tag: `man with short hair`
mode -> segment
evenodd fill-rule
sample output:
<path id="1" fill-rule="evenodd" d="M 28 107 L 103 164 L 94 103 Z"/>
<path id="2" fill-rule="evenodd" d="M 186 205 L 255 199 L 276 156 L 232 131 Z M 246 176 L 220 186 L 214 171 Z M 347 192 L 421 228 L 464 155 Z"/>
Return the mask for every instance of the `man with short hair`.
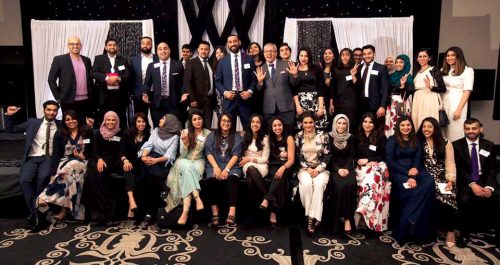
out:
<path id="1" fill-rule="evenodd" d="M 361 48 L 357 47 L 353 49 L 353 58 L 355 63 L 359 65 L 363 63 L 363 52 Z"/>
<path id="2" fill-rule="evenodd" d="M 13 106 L 9 106 L 5 115 L 5 127 L 7 132 L 25 132 L 26 138 L 23 156 L 22 165 L 20 172 L 19 183 L 23 192 L 26 204 L 31 214 L 27 218 L 29 229 L 33 232 L 37 232 L 43 227 L 43 220 L 39 216 L 36 205 L 36 199 L 49 182 L 49 176 L 56 174 L 57 165 L 59 161 L 52 160 L 51 157 L 60 157 L 52 152 L 57 150 L 53 148 L 54 144 L 54 135 L 61 126 L 61 122 L 55 119 L 59 109 L 59 103 L 50 99 L 43 104 L 44 112 L 44 117 L 39 119 L 31 118 L 25 123 L 19 125 L 15 125 L 13 115 L 17 113 L 20 108 Z"/>
<path id="3" fill-rule="evenodd" d="M 181 57 L 180 61 L 185 69 L 186 66 L 186 62 L 192 57 L 193 53 L 189 45 L 190 44 L 183 44 L 181 48 Z"/>
<path id="4" fill-rule="evenodd" d="M 488 228 L 492 226 L 496 229 L 496 241 L 497 247 L 499 242 L 500 224 L 499 212 L 500 208 L 500 201 L 499 191 L 500 175 L 497 175 L 496 168 L 496 156 L 494 148 L 494 143 L 481 137 L 483 130 L 481 122 L 473 117 L 464 121 L 464 129 L 465 137 L 453 142 L 454 155 L 457 175 L 456 181 L 457 193 L 458 215 L 458 227 L 460 231 L 460 237 L 457 241 L 457 246 L 462 247 L 466 247 L 471 232 L 481 227 Z"/>
<path id="5" fill-rule="evenodd" d="M 287 44 L 289 43 L 282 43 L 279 47 L 279 53 L 281 60 L 286 61 L 292 60 L 291 59 L 291 51 L 292 53 L 291 47 Z"/>
<path id="6" fill-rule="evenodd" d="M 148 116 L 148 105 L 142 101 L 142 87 L 144 83 L 146 75 L 146 70 L 149 64 L 153 62 L 158 62 L 159 60 L 157 55 L 152 53 L 152 38 L 145 36 L 140 38 L 140 53 L 132 57 L 130 61 L 130 71 L 131 93 L 133 97 L 134 113 L 142 112 Z"/>
<path id="7" fill-rule="evenodd" d="M 60 102 L 62 111 L 73 110 L 77 113 L 81 125 L 85 122 L 85 118 L 89 118 L 94 100 L 92 96 L 92 80 L 90 73 L 92 67 L 90 59 L 80 54 L 82 46 L 81 41 L 77 36 L 68 37 L 67 46 L 70 53 L 59 55 L 54 57 L 48 77 L 48 84 L 55 99 Z"/>

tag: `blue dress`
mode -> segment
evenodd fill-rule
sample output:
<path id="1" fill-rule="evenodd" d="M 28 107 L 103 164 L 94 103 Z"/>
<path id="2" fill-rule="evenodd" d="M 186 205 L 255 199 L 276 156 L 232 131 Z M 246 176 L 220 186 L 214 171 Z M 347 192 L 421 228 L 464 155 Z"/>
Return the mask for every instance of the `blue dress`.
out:
<path id="1" fill-rule="evenodd" d="M 435 232 L 433 218 L 435 195 L 434 181 L 432 176 L 428 174 L 423 163 L 423 148 L 419 141 L 416 147 L 406 146 L 401 146 L 398 142 L 395 136 L 391 136 L 388 140 L 386 147 L 386 162 L 389 170 L 392 183 L 391 208 L 391 216 L 393 227 L 393 237 L 400 243 L 404 243 L 410 240 L 417 242 L 430 242 L 435 240 Z M 410 189 L 405 189 L 403 185 L 408 179 L 408 171 L 414 167 L 420 172 L 415 178 L 417 184 L 416 188 Z"/>

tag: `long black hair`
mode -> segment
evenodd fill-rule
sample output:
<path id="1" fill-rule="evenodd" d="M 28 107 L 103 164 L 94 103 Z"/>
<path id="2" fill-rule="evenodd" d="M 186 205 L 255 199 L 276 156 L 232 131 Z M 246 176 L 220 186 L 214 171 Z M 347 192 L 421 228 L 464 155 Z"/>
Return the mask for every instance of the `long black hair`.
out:
<path id="1" fill-rule="evenodd" d="M 74 110 L 68 110 L 64 112 L 63 117 L 63 125 L 61 130 L 61 134 L 64 139 L 68 139 L 69 136 L 70 138 L 70 131 L 65 122 L 66 116 L 72 117 L 70 118 L 78 121 L 78 134 L 82 136 L 86 134 L 89 130 L 89 128 L 85 125 L 87 124 L 80 124 L 80 121 L 77 114 Z"/>
<path id="2" fill-rule="evenodd" d="M 228 138 L 227 143 L 228 141 L 228 145 L 227 150 L 231 150 L 233 146 L 234 142 L 234 138 L 236 129 L 236 122 L 230 113 L 224 112 L 220 115 L 220 117 L 217 128 L 214 134 L 215 138 L 216 150 L 220 153 L 218 154 L 222 154 L 221 146 L 222 144 L 222 130 L 221 125 L 222 119 L 225 115 L 231 122 L 231 125 L 229 131 Z"/>
<path id="3" fill-rule="evenodd" d="M 148 121 L 148 119 L 146 115 L 142 112 L 136 112 L 134 116 L 131 127 L 125 132 L 133 139 L 138 135 L 138 131 L 136 125 L 137 120 L 140 118 L 144 120 L 146 124 L 146 126 L 143 132 L 143 138 L 145 139 L 149 138 L 151 127 Z"/>
<path id="4" fill-rule="evenodd" d="M 272 118 L 270 124 L 268 125 L 269 129 L 269 140 L 270 150 L 274 150 L 275 146 L 278 144 L 278 141 L 275 133 L 273 132 L 272 127 L 272 126 L 275 121 L 279 121 L 282 125 L 283 130 L 282 133 L 282 141 L 287 141 L 287 139 L 289 135 L 289 133 L 287 129 L 287 126 L 281 118 L 276 116 Z"/>
<path id="5" fill-rule="evenodd" d="M 245 132 L 242 145 L 243 149 L 241 150 L 246 151 L 248 147 L 252 142 L 253 140 L 253 132 L 251 128 L 251 123 L 253 119 L 253 118 L 257 117 L 260 121 L 261 123 L 261 127 L 257 134 L 256 143 L 257 150 L 259 151 L 263 149 L 263 141 L 265 134 L 265 126 L 263 117 L 259 114 L 253 114 L 250 118 L 250 123 L 248 127 Z"/>
<path id="6" fill-rule="evenodd" d="M 435 118 L 431 117 L 426 117 L 422 122 L 419 129 L 418 130 L 417 135 L 418 139 L 424 142 L 426 141 L 426 137 L 424 135 L 422 131 L 424 124 L 426 121 L 430 123 L 431 123 L 434 128 L 434 131 L 431 137 L 433 141 L 434 152 L 436 155 L 438 159 L 442 159 L 443 160 L 445 159 L 446 147 L 445 139 L 443 137 L 440 128 L 439 123 Z"/>
<path id="7" fill-rule="evenodd" d="M 299 60 L 301 51 L 305 51 L 306 52 L 308 59 L 307 65 L 308 67 L 308 72 L 313 73 L 314 73 L 318 70 L 319 66 L 317 64 L 313 63 L 313 59 L 311 50 L 307 47 L 301 47 L 298 52 L 297 55 L 297 68 L 300 64 L 300 60 Z"/>
<path id="8" fill-rule="evenodd" d="M 187 125 L 188 131 L 188 138 L 189 142 L 188 147 L 188 151 L 190 151 L 196 147 L 196 136 L 195 129 L 192 123 L 192 118 L 196 115 L 201 117 L 203 122 L 203 115 L 202 112 L 198 109 L 191 109 L 189 113 L 188 122 L 188 127 Z M 203 123 L 202 124 L 202 130 L 203 128 Z"/>
<path id="9" fill-rule="evenodd" d="M 361 123 L 359 126 L 358 131 L 358 138 L 360 142 L 360 143 L 364 143 L 367 139 L 369 144 L 371 144 L 375 145 L 377 142 L 377 140 L 381 133 L 380 127 L 376 117 L 372 112 L 367 112 L 362 116 Z M 373 124 L 374 124 L 374 128 L 373 130 L 367 138 L 363 128 L 363 123 L 366 118 L 370 118 Z"/>
<path id="10" fill-rule="evenodd" d="M 352 50 L 348 48 L 343 48 L 339 53 L 338 59 L 337 62 L 337 68 L 340 69 L 344 69 L 346 68 L 351 69 L 355 64 L 354 59 L 354 55 Z M 345 66 L 342 62 L 341 58 L 342 54 L 345 50 L 346 51 L 349 53 L 350 57 L 349 61 L 347 66 Z"/>
<path id="11" fill-rule="evenodd" d="M 401 146 L 408 147 L 416 147 L 418 143 L 418 140 L 416 136 L 415 129 L 412 119 L 406 116 L 401 116 L 397 121 L 394 136 L 396 137 L 397 141 Z M 405 121 L 409 121 L 412 127 L 412 129 L 410 133 L 409 132 L 409 137 L 408 141 L 404 140 L 400 129 L 400 124 Z"/>

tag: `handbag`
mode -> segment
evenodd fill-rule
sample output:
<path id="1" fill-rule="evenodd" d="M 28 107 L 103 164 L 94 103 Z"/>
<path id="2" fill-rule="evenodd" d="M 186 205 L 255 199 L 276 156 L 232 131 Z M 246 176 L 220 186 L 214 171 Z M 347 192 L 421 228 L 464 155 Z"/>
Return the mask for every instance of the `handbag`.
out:
<path id="1" fill-rule="evenodd" d="M 439 108 L 439 123 L 440 127 L 446 127 L 450 122 L 446 112 L 444 109 L 442 102 L 442 100 L 440 94 L 438 94 Z"/>

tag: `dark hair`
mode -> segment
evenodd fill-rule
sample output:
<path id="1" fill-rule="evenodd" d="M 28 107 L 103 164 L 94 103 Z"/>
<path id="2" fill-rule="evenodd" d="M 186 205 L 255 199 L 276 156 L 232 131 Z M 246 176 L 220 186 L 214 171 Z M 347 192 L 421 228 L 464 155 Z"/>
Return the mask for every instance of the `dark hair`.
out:
<path id="1" fill-rule="evenodd" d="M 78 124 L 77 131 L 78 129 L 78 134 L 83 135 L 89 131 L 89 128 L 85 125 L 87 124 L 80 124 L 80 120 L 78 118 L 78 114 L 73 110 L 68 110 L 66 111 L 65 111 L 62 117 L 63 117 L 63 125 L 61 129 L 61 135 L 63 138 L 64 139 L 68 139 L 70 132 L 69 128 L 66 125 L 66 121 L 65 123 L 66 116 L 68 116 L 75 120 L 77 120 Z"/>
<path id="2" fill-rule="evenodd" d="M 424 52 L 428 55 L 429 59 L 429 65 L 432 65 L 432 58 L 430 48 L 422 48 L 418 50 L 415 57 L 414 70 L 415 74 L 416 73 L 421 70 L 421 66 L 418 62 L 418 54 L 422 52 Z"/>
<path id="3" fill-rule="evenodd" d="M 304 119 L 307 118 L 312 118 L 314 122 L 315 121 L 317 120 L 316 115 L 314 112 L 310 111 L 304 111 L 300 116 L 300 120 L 302 123 Z"/>
<path id="4" fill-rule="evenodd" d="M 289 135 L 287 128 L 287 126 L 281 118 L 277 116 L 276 116 L 272 118 L 270 124 L 268 125 L 269 129 L 268 139 L 269 139 L 270 150 L 274 150 L 274 148 L 278 143 L 278 141 L 275 134 L 272 129 L 272 124 L 275 122 L 273 121 L 277 121 L 281 122 L 283 129 L 282 136 L 282 140 L 284 140 L 286 141 Z"/>
<path id="5" fill-rule="evenodd" d="M 347 48 L 344 48 L 340 51 L 339 56 L 339 57 L 337 61 L 337 68 L 340 69 L 350 69 L 355 65 L 353 52 L 351 49 Z M 347 66 L 343 65 L 341 58 L 343 52 L 344 52 L 346 51 L 349 53 L 350 57 L 349 61 Z"/>
<path id="6" fill-rule="evenodd" d="M 202 119 L 203 120 L 204 120 L 203 113 L 198 109 L 190 109 L 188 119 L 188 138 L 189 142 L 188 147 L 188 151 L 190 151 L 196 147 L 196 138 L 195 129 L 192 123 L 192 118 L 196 115 L 200 116 Z M 202 127 L 203 129 L 203 125 L 202 123 Z"/>
<path id="7" fill-rule="evenodd" d="M 424 122 L 428 122 L 431 123 L 434 128 L 434 132 L 431 137 L 433 141 L 434 151 L 434 152 L 439 160 L 440 159 L 444 160 L 445 158 L 445 152 L 446 145 L 445 140 L 442 135 L 440 128 L 439 123 L 435 118 L 431 117 L 426 117 L 422 122 L 419 129 L 418 128 L 417 136 L 420 141 L 424 142 L 426 141 L 426 137 L 424 135 L 422 131 L 423 130 Z"/>
<path id="8" fill-rule="evenodd" d="M 454 76 L 458 76 L 462 74 L 465 69 L 467 65 L 464 54 L 461 48 L 459 47 L 454 46 L 447 49 L 445 53 L 445 57 L 443 63 L 442 70 L 442 74 L 447 76 L 450 70 L 450 66 L 446 61 L 446 57 L 448 53 L 450 51 L 455 53 L 456 57 L 456 61 L 453 74 Z"/>
<path id="9" fill-rule="evenodd" d="M 469 118 L 464 121 L 464 126 L 465 124 L 469 125 L 474 123 L 478 123 L 480 126 L 481 128 L 483 125 L 478 119 L 474 118 L 470 117 L 472 118 Z"/>
<path id="10" fill-rule="evenodd" d="M 148 39 L 152 42 L 153 41 L 151 37 L 147 36 L 142 36 L 141 38 L 140 36 L 140 41 L 142 41 L 144 39 Z"/>
<path id="11" fill-rule="evenodd" d="M 118 45 L 118 43 L 117 39 L 113 38 L 107 38 L 105 41 L 105 45 L 109 44 L 107 43 L 113 41 Z"/>
<path id="12" fill-rule="evenodd" d="M 366 139 L 369 143 L 375 145 L 377 142 L 378 137 L 381 132 L 378 120 L 375 115 L 375 114 L 371 112 L 367 112 L 362 116 L 361 123 L 359 126 L 358 131 L 358 138 L 361 143 L 364 143 Z M 368 137 L 366 137 L 365 132 L 363 128 L 363 123 L 366 118 L 370 118 L 373 124 L 374 124 L 374 128 L 373 130 Z"/>
<path id="13" fill-rule="evenodd" d="M 261 129 L 258 131 L 256 141 L 256 146 L 258 151 L 262 150 L 263 148 L 263 141 L 265 134 L 265 126 L 263 117 L 259 114 L 253 114 L 250 118 L 250 123 L 245 132 L 243 139 L 242 150 L 246 151 L 248 147 L 252 142 L 253 138 L 253 133 L 250 127 L 252 127 L 250 125 L 254 117 L 260 118 L 259 119 L 261 123 Z"/>
<path id="14" fill-rule="evenodd" d="M 226 41 L 231 37 L 236 37 L 239 41 L 239 36 L 236 34 L 231 34 L 227 37 Z"/>
<path id="15" fill-rule="evenodd" d="M 211 47 L 209 42 L 203 40 L 201 41 L 200 42 L 198 46 L 199 47 L 201 45 L 206 45 L 210 48 Z"/>
<path id="16" fill-rule="evenodd" d="M 324 59 L 324 55 L 327 50 L 331 50 L 331 51 L 333 55 L 332 61 L 330 65 L 330 68 L 334 68 L 337 57 L 333 48 L 329 47 L 327 47 L 321 52 L 320 61 L 321 65 L 323 69 L 325 68 L 327 64 Z"/>
<path id="17" fill-rule="evenodd" d="M 215 47 L 214 50 L 211 55 L 209 60 L 211 67 L 212 65 L 212 69 L 214 72 L 217 68 L 218 62 L 216 56 L 216 54 L 217 50 L 221 50 L 225 56 L 227 55 L 227 51 L 224 45 L 219 45 Z"/>
<path id="18" fill-rule="evenodd" d="M 417 136 L 416 138 L 415 128 L 412 119 L 406 116 L 401 116 L 397 121 L 395 128 L 395 130 L 394 137 L 395 135 L 397 141 L 401 146 L 408 147 L 416 147 L 418 143 Z M 400 129 L 400 124 L 405 121 L 409 121 L 412 127 L 412 129 L 409 135 L 409 137 L 408 141 L 405 141 L 402 136 Z"/>
<path id="19" fill-rule="evenodd" d="M 189 49 L 191 51 L 190 45 L 186 43 L 187 44 L 183 44 L 181 47 L 181 51 L 183 49 Z"/>
<path id="20" fill-rule="evenodd" d="M 362 49 L 359 47 L 357 47 L 352 50 L 354 54 L 355 51 L 361 51 L 362 53 Z"/>
<path id="21" fill-rule="evenodd" d="M 297 62 L 299 66 L 300 64 L 299 58 L 301 52 L 304 51 L 306 52 L 308 59 L 308 64 L 307 62 L 308 68 L 308 72 L 311 73 L 315 73 L 318 67 L 316 64 L 313 64 L 313 59 L 311 51 L 308 47 L 301 47 L 298 52 L 297 55 Z"/>
<path id="22" fill-rule="evenodd" d="M 215 139 L 216 150 L 221 154 L 222 154 L 221 146 L 222 144 L 222 129 L 221 127 L 222 117 L 225 116 L 231 121 L 231 125 L 228 136 L 228 145 L 227 150 L 231 150 L 233 146 L 234 142 L 234 138 L 236 129 L 235 130 L 236 125 L 235 124 L 236 122 L 230 113 L 224 112 L 220 115 L 219 123 L 218 121 L 218 126 L 214 133 Z"/>
<path id="23" fill-rule="evenodd" d="M 249 54 L 250 48 L 251 46 L 255 44 L 259 49 L 259 53 L 255 56 L 258 57 L 258 62 L 263 62 L 264 60 L 263 50 L 262 49 L 259 43 L 255 42 L 251 42 L 247 47 L 247 54 Z M 255 57 L 253 57 L 254 59 L 255 61 Z"/>
<path id="24" fill-rule="evenodd" d="M 287 49 L 291 50 L 289 51 L 292 52 L 292 50 L 288 43 L 284 42 L 280 44 L 278 48 L 278 51 L 281 47 L 285 46 L 289 48 Z"/>
<path id="25" fill-rule="evenodd" d="M 148 121 L 148 119 L 146 115 L 142 112 L 136 112 L 134 116 L 131 125 L 128 129 L 127 132 L 131 138 L 133 138 L 137 136 L 138 132 L 136 125 L 137 120 L 140 118 L 144 120 L 146 124 L 146 126 L 143 132 L 144 139 L 149 138 L 151 127 Z"/>
<path id="26" fill-rule="evenodd" d="M 58 110 L 60 108 L 60 104 L 57 101 L 53 100 L 48 100 L 44 102 L 43 105 L 43 109 L 44 109 L 49 105 L 53 105 L 57 107 Z"/>
<path id="27" fill-rule="evenodd" d="M 364 46 L 363 45 L 362 50 L 369 49 L 371 49 L 374 54 L 376 51 L 374 46 L 370 44 L 369 44 Z"/>

